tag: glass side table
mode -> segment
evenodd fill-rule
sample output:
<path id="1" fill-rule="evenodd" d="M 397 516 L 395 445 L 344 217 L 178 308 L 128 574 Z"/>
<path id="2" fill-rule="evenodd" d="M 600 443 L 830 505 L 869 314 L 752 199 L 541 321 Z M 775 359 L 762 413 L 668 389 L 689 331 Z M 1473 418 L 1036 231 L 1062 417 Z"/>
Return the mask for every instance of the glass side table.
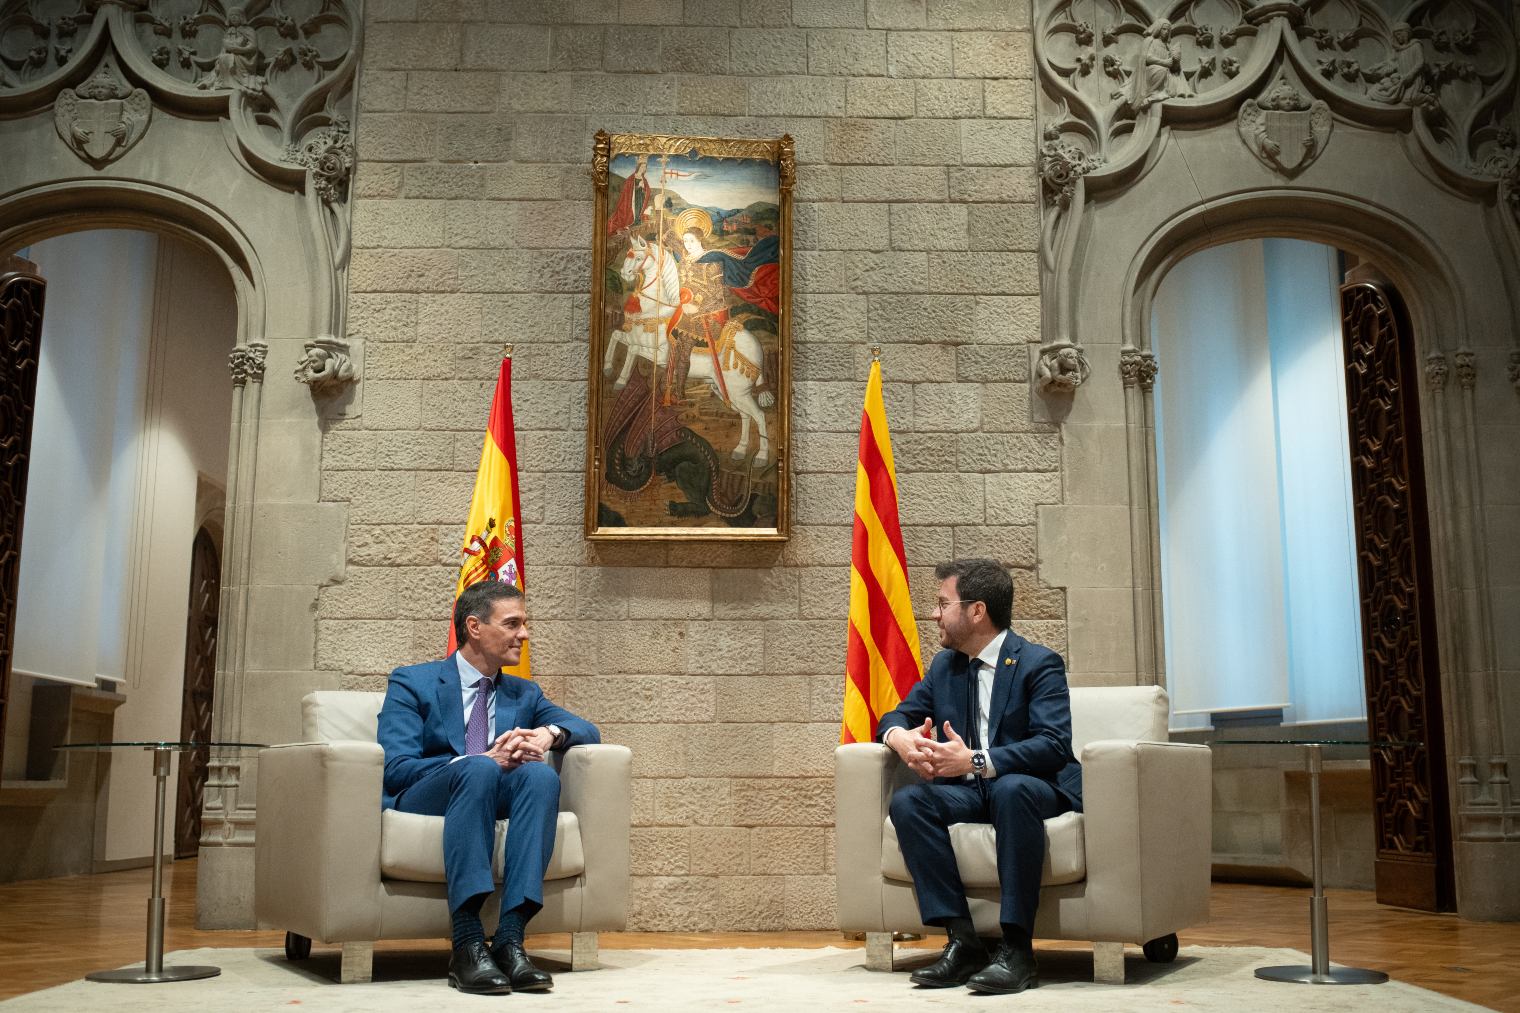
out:
<path id="1" fill-rule="evenodd" d="M 1309 901 L 1311 952 L 1311 965 L 1280 965 L 1256 968 L 1255 976 L 1260 979 L 1283 982 L 1317 984 L 1378 984 L 1388 981 L 1387 973 L 1369 969 L 1330 966 L 1329 957 L 1328 907 L 1323 885 L 1320 798 L 1320 777 L 1323 766 L 1323 748 L 1327 746 L 1358 746 L 1379 749 L 1397 749 L 1414 747 L 1417 743 L 1360 739 L 1215 739 L 1210 745 L 1241 746 L 1285 745 L 1302 747 L 1305 751 L 1310 787 L 1312 862 L 1312 893 Z"/>
<path id="2" fill-rule="evenodd" d="M 61 750 L 83 750 L 142 749 L 153 753 L 153 770 L 156 780 L 152 888 L 148 902 L 146 952 L 144 966 L 92 972 L 85 976 L 87 980 L 120 983 L 151 983 L 200 979 L 218 975 L 221 968 L 208 965 L 183 965 L 164 967 L 163 960 L 165 901 L 162 893 L 164 828 L 166 808 L 166 787 L 172 753 L 190 751 L 201 748 L 242 749 L 261 748 L 261 744 L 227 742 L 121 741 L 115 742 L 73 743 L 54 747 Z"/>

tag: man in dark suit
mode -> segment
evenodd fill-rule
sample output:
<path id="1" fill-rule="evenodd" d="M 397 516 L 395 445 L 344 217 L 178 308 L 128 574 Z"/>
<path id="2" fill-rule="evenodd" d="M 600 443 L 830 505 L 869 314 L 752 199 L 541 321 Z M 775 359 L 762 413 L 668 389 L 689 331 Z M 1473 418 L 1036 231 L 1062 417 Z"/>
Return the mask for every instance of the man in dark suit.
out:
<path id="1" fill-rule="evenodd" d="M 456 600 L 454 620 L 458 650 L 445 660 L 399 668 L 391 674 L 377 732 L 385 755 L 382 804 L 386 808 L 444 818 L 444 867 L 454 935 L 448 983 L 463 992 L 490 994 L 550 989 L 552 977 L 532 964 L 523 949 L 525 925 L 542 907 L 542 881 L 554 846 L 559 796 L 559 774 L 544 760 L 549 751 L 600 741 L 596 726 L 551 703 L 534 682 L 499 674 L 503 666 L 518 664 L 528 633 L 522 593 L 510 583 L 483 581 L 468 587 Z M 479 912 L 494 888 L 491 854 L 496 820 L 508 819 L 499 920 L 492 947 L 487 949 Z"/>
<path id="2" fill-rule="evenodd" d="M 1038 984 L 1032 937 L 1045 849 L 1044 820 L 1082 807 L 1080 766 L 1071 752 L 1070 702 L 1063 661 L 1057 653 L 1026 641 L 1009 629 L 1014 589 L 1006 569 L 991 559 L 963 559 L 937 566 L 938 596 L 934 612 L 944 650 L 935 657 L 924 679 L 879 723 L 880 739 L 927 781 L 900 789 L 891 799 L 890 814 L 914 886 L 922 923 L 946 928 L 948 941 L 939 960 L 911 975 L 912 982 L 925 987 L 969 986 L 980 993 L 1015 993 Z M 989 822 L 994 826 L 1001 893 L 1000 919 L 1003 942 L 990 957 L 976 934 L 950 839 L 949 826 L 964 822 Z"/>

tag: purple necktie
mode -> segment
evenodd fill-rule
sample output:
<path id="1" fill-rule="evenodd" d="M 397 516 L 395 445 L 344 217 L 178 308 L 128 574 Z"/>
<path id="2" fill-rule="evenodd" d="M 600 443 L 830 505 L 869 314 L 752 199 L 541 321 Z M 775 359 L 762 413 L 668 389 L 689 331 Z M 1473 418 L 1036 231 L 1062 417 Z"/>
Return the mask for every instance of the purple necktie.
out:
<path id="1" fill-rule="evenodd" d="M 484 753 L 489 745 L 489 729 L 488 706 L 490 696 L 494 689 L 494 679 L 485 676 L 479 681 L 476 701 L 467 722 L 465 749 L 467 755 Z"/>

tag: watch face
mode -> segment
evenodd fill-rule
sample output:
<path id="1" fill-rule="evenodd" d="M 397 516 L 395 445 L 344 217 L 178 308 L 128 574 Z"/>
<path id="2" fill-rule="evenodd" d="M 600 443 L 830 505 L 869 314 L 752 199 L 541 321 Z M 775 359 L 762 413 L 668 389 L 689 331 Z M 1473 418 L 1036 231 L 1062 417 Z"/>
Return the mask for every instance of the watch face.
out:
<path id="1" fill-rule="evenodd" d="M 980 752 L 975 752 L 972 757 L 972 765 L 975 771 L 980 771 L 986 768 L 986 759 L 984 754 Z"/>

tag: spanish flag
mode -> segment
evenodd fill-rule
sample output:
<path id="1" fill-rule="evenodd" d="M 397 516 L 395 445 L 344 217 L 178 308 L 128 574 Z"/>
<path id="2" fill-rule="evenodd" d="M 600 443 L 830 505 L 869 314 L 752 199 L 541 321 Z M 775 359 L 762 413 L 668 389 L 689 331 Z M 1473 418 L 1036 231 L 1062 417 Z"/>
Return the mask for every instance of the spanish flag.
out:
<path id="1" fill-rule="evenodd" d="M 462 559 L 454 598 L 470 585 L 482 580 L 498 580 L 512 583 L 525 592 L 521 513 L 511 395 L 511 358 L 508 354 L 502 360 L 485 436 L 461 554 Z M 509 674 L 529 679 L 529 646 L 524 644 L 519 665 L 502 670 Z M 457 648 L 452 620 L 449 625 L 449 651 Z"/>
<path id="2" fill-rule="evenodd" d="M 904 548 L 898 514 L 896 474 L 881 389 L 880 363 L 873 361 L 868 381 L 860 434 L 855 497 L 845 692 L 840 742 L 873 742 L 880 716 L 895 708 L 923 675 L 918 634 L 911 605 Z"/>

